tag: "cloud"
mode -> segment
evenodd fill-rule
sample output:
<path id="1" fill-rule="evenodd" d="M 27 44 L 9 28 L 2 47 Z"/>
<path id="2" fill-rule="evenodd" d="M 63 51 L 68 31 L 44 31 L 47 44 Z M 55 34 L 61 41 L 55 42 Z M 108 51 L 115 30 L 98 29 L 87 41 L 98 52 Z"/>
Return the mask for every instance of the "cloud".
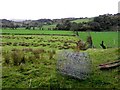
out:
<path id="1" fill-rule="evenodd" d="M 101 14 L 111 13 L 114 14 L 118 12 L 118 0 L 1 0 L 0 11 L 1 11 L 0 18 L 15 19 L 31 19 L 48 18 L 57 18 L 74 17 L 93 17 L 98 15 Z"/>

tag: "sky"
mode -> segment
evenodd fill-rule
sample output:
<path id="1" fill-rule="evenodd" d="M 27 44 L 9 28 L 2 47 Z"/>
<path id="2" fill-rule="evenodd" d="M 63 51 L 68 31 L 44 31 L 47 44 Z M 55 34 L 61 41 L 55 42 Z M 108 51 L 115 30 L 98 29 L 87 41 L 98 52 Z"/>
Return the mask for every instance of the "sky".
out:
<path id="1" fill-rule="evenodd" d="M 118 4 L 119 0 L 0 0 L 0 19 L 30 19 L 34 20 L 41 19 L 45 19 L 43 18 L 50 19 L 65 18 L 72 17 L 78 18 L 81 17 L 92 17 L 105 14 L 114 14 L 118 13 Z"/>

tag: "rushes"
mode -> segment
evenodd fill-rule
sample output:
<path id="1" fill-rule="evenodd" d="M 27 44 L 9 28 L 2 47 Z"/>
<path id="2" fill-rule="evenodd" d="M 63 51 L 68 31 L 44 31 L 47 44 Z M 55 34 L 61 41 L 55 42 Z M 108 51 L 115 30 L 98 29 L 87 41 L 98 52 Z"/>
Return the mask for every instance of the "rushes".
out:
<path id="1" fill-rule="evenodd" d="M 43 53 L 46 51 L 43 49 L 36 49 L 32 51 L 33 55 L 34 53 L 35 59 L 43 59 Z"/>
<path id="2" fill-rule="evenodd" d="M 15 51 L 14 50 L 11 54 L 12 59 L 13 61 L 13 65 L 17 66 L 21 64 L 23 61 L 23 56 L 22 58 L 23 55 L 21 51 L 19 50 Z"/>
<path id="3" fill-rule="evenodd" d="M 10 52 L 6 51 L 4 54 L 4 64 L 8 64 L 6 65 L 10 64 L 10 55 L 8 53 Z"/>
<path id="4" fill-rule="evenodd" d="M 8 52 L 9 51 L 3 51 L 4 56 L 3 54 L 4 58 L 4 64 L 9 65 L 10 64 L 14 66 L 18 66 L 22 64 L 25 64 L 31 62 L 29 63 L 33 63 L 36 61 L 34 60 L 38 60 L 42 59 L 43 61 L 44 57 L 44 55 L 43 57 L 44 53 L 45 53 L 47 52 L 43 49 L 38 49 L 40 48 L 36 49 L 28 48 L 21 49 L 23 50 L 14 48 L 12 50 Z M 52 56 L 50 51 L 50 54 L 52 59 L 53 55 Z M 52 53 L 54 53 L 53 50 Z"/>
<path id="5" fill-rule="evenodd" d="M 11 64 L 15 66 L 19 66 L 21 64 L 25 64 L 26 62 L 26 56 L 25 55 L 21 50 L 17 49 L 12 49 L 11 51 L 7 51 L 3 52 L 4 61 L 4 65 L 5 64 L 9 65 L 8 64 L 10 65 Z"/>
<path id="6" fill-rule="evenodd" d="M 13 48 L 11 51 L 4 53 L 4 62 L 6 65 L 15 66 L 19 66 L 20 67 L 20 71 L 23 71 L 25 65 L 29 64 L 33 64 L 46 62 L 47 63 L 46 61 L 49 60 L 47 61 L 52 60 L 56 59 L 55 58 L 56 52 L 55 50 L 50 50 L 46 52 L 44 49 L 38 48 L 34 49 L 30 48 L 19 49 Z"/>

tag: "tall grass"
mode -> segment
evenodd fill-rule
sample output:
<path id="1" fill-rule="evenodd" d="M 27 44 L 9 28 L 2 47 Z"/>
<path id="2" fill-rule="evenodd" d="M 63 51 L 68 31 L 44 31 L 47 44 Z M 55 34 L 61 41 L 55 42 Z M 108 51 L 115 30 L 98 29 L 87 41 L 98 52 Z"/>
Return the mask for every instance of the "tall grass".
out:
<path id="1" fill-rule="evenodd" d="M 11 59 L 10 55 L 8 51 L 5 51 L 3 55 L 4 57 L 4 64 L 8 64 L 6 65 L 10 64 Z"/>

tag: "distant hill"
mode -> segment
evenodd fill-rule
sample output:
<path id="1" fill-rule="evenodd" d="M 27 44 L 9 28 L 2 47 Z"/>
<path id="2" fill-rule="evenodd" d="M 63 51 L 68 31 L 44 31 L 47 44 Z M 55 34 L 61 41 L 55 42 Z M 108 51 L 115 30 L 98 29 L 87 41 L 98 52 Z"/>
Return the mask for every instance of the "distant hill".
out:
<path id="1" fill-rule="evenodd" d="M 16 19 L 10 20 L 4 19 L 0 19 L 0 26 L 5 29 L 8 28 L 14 29 L 21 28 L 30 29 L 34 29 L 34 30 L 39 28 L 39 30 L 43 29 L 47 30 L 45 29 L 52 30 L 66 30 L 83 31 L 89 30 L 94 31 L 118 31 L 118 28 L 120 28 L 120 13 L 116 13 L 118 14 L 107 14 L 101 15 L 94 17 L 90 18 L 84 17 L 86 18 L 80 17 L 82 18 L 69 18 L 53 19 L 46 19 L 30 20 L 20 20 Z M 76 23 L 73 23 L 74 22 Z"/>
<path id="2" fill-rule="evenodd" d="M 22 22 L 26 20 L 22 19 L 11 19 L 11 21 L 18 22 Z"/>

